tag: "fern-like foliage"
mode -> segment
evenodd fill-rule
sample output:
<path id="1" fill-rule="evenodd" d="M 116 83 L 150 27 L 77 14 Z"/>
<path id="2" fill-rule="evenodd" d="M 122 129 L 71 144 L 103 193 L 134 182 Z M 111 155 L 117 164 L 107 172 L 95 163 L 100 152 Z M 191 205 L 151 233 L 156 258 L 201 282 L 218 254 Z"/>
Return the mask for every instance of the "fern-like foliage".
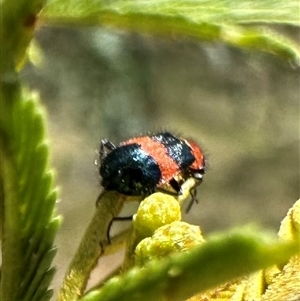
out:
<path id="1" fill-rule="evenodd" d="M 57 191 L 53 189 L 53 173 L 48 166 L 48 144 L 45 138 L 45 112 L 41 109 L 35 96 L 24 93 L 16 93 L 12 103 L 7 103 L 4 96 L 1 100 L 2 117 L 1 122 L 1 173 L 3 184 L 2 200 L 3 216 L 3 226 L 1 290 L 2 300 L 22 300 L 26 301 L 49 300 L 52 292 L 48 290 L 54 271 L 50 266 L 55 253 L 53 243 L 60 221 L 54 214 L 54 208 L 57 197 Z"/>
<path id="2" fill-rule="evenodd" d="M 16 70 L 21 66 L 34 29 L 35 17 L 44 2 L 39 0 L 25 1 L 1 1 L 1 24 L 0 55 L 1 59 L 0 130 L 0 168 L 2 246 L 1 288 L 0 299 L 4 301 L 45 301 L 50 299 L 52 292 L 49 287 L 54 271 L 50 266 L 55 253 L 53 243 L 60 221 L 55 215 L 54 208 L 57 197 L 57 192 L 54 188 L 53 181 L 53 173 L 49 167 L 49 149 L 45 129 L 46 120 L 44 111 L 41 107 L 35 94 L 22 90 Z"/>

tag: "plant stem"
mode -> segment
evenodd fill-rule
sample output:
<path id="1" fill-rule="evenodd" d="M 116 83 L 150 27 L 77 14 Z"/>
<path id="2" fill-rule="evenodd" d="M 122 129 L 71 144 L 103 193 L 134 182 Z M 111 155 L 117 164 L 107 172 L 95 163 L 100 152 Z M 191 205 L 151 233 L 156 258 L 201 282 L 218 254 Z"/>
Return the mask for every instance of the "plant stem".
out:
<path id="1" fill-rule="evenodd" d="M 118 215 L 126 198 L 126 197 L 113 191 L 103 192 L 98 199 L 98 205 L 95 214 L 88 227 L 85 233 L 78 249 L 70 265 L 59 293 L 57 301 L 63 301 L 78 300 L 82 295 L 85 289 L 90 273 L 97 263 L 100 256 L 103 255 L 106 247 L 109 243 L 108 232 L 109 228 L 114 217 Z"/>

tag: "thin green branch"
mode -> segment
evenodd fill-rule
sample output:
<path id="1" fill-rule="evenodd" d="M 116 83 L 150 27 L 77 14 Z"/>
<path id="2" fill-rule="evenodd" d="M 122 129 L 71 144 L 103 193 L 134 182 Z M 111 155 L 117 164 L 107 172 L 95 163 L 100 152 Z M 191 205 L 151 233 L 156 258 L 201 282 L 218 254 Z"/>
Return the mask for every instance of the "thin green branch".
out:
<path id="1" fill-rule="evenodd" d="M 106 248 L 109 243 L 108 238 L 108 231 L 112 221 L 119 213 L 123 205 L 126 198 L 116 192 L 110 191 L 101 194 L 97 202 L 98 203 L 95 214 L 88 227 L 83 237 L 79 247 L 69 267 L 58 296 L 58 301 L 63 301 L 78 300 L 82 295 L 85 289 L 90 273 L 97 263 L 100 256 L 104 254 Z"/>

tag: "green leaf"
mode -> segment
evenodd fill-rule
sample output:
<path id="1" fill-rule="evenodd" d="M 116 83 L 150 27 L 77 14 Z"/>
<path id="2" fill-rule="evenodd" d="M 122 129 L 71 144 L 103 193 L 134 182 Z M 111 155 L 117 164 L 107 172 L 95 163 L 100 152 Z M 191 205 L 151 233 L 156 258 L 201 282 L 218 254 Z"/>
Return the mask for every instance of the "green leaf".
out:
<path id="1" fill-rule="evenodd" d="M 264 22 L 273 23 L 281 23 L 299 25 L 298 1 L 292 0 L 285 1 L 281 0 L 274 1 L 274 0 L 255 1 L 251 0 L 183 0 L 157 0 L 147 1 L 125 0 L 114 1 L 88 0 L 83 1 L 79 0 L 52 0 L 47 5 L 42 15 L 47 17 L 78 18 L 87 17 L 93 14 L 96 15 L 106 10 L 115 11 L 121 14 L 138 13 L 142 13 L 149 15 L 174 16 L 180 15 L 196 22 L 203 21 L 214 23 L 228 23 L 228 24 Z"/>
<path id="2" fill-rule="evenodd" d="M 147 33 L 170 36 L 184 36 L 207 41 L 222 42 L 232 46 L 253 50 L 259 50 L 277 55 L 282 58 L 296 62 L 300 57 L 299 47 L 295 42 L 268 28 L 261 26 L 265 24 L 286 24 L 299 26 L 299 4 L 297 0 L 279 1 L 267 0 L 263 1 L 249 0 L 240 1 L 234 0 L 202 0 L 184 0 L 180 1 L 172 0 L 156 0 L 148 1 L 124 0 L 120 1 L 80 0 L 52 0 L 45 8 L 41 15 L 41 22 L 45 24 L 86 25 L 107 25 L 142 33 Z"/>
<path id="3" fill-rule="evenodd" d="M 160 260 L 155 260 L 151 261 L 142 268 L 134 268 L 124 275 L 110 279 L 101 289 L 93 291 L 84 296 L 80 301 L 98 301 L 102 300 L 109 301 L 148 301 L 169 300 L 175 301 L 184 300 L 201 291 L 203 291 L 235 278 L 248 274 L 276 263 L 281 263 L 288 260 L 291 256 L 297 252 L 298 248 L 297 243 L 269 242 L 264 234 L 258 235 L 259 231 L 249 231 L 249 229 L 242 229 L 242 230 L 228 232 L 211 239 L 207 242 L 179 254 L 174 254 L 167 258 Z"/>
<path id="4" fill-rule="evenodd" d="M 60 219 L 55 216 L 55 205 L 57 194 L 53 187 L 53 173 L 49 167 L 49 152 L 45 130 L 45 113 L 39 103 L 36 95 L 23 92 L 19 92 L 19 86 L 18 81 L 2 81 L 1 92 L 1 110 L 6 113 L 1 115 L 0 131 L 1 147 L 1 178 L 3 182 L 3 221 L 2 264 L 1 287 L 1 300 L 6 301 L 22 300 L 26 301 L 39 300 L 49 300 L 51 293 L 48 288 L 52 279 L 54 270 L 50 268 L 55 252 L 53 248 L 54 238 L 60 224 Z"/>
<path id="5" fill-rule="evenodd" d="M 0 3 L 1 19 L 0 42 L 0 72 L 3 73 L 8 71 L 9 72 L 21 67 L 24 62 L 26 51 L 29 43 L 33 35 L 37 18 L 37 15 L 44 4 L 45 4 L 46 0 L 1 0 Z"/>

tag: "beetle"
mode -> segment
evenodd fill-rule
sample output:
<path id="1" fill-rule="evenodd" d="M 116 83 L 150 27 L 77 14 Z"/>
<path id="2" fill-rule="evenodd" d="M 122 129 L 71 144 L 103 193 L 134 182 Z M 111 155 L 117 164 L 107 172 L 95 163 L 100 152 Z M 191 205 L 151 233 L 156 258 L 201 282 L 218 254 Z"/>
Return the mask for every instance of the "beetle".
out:
<path id="1" fill-rule="evenodd" d="M 201 147 L 192 140 L 185 139 L 177 137 L 169 132 L 165 131 L 158 133 L 135 137 L 120 143 L 118 147 L 106 139 L 102 139 L 100 147 L 100 165 L 99 172 L 102 178 L 101 184 L 105 190 L 114 190 L 122 194 L 130 196 L 147 196 L 157 191 L 162 191 L 174 195 L 180 195 L 182 192 L 181 186 L 188 178 L 193 177 L 196 181 L 195 187 L 191 188 L 192 201 L 195 201 L 196 187 L 202 182 L 206 169 L 205 157 Z"/>

